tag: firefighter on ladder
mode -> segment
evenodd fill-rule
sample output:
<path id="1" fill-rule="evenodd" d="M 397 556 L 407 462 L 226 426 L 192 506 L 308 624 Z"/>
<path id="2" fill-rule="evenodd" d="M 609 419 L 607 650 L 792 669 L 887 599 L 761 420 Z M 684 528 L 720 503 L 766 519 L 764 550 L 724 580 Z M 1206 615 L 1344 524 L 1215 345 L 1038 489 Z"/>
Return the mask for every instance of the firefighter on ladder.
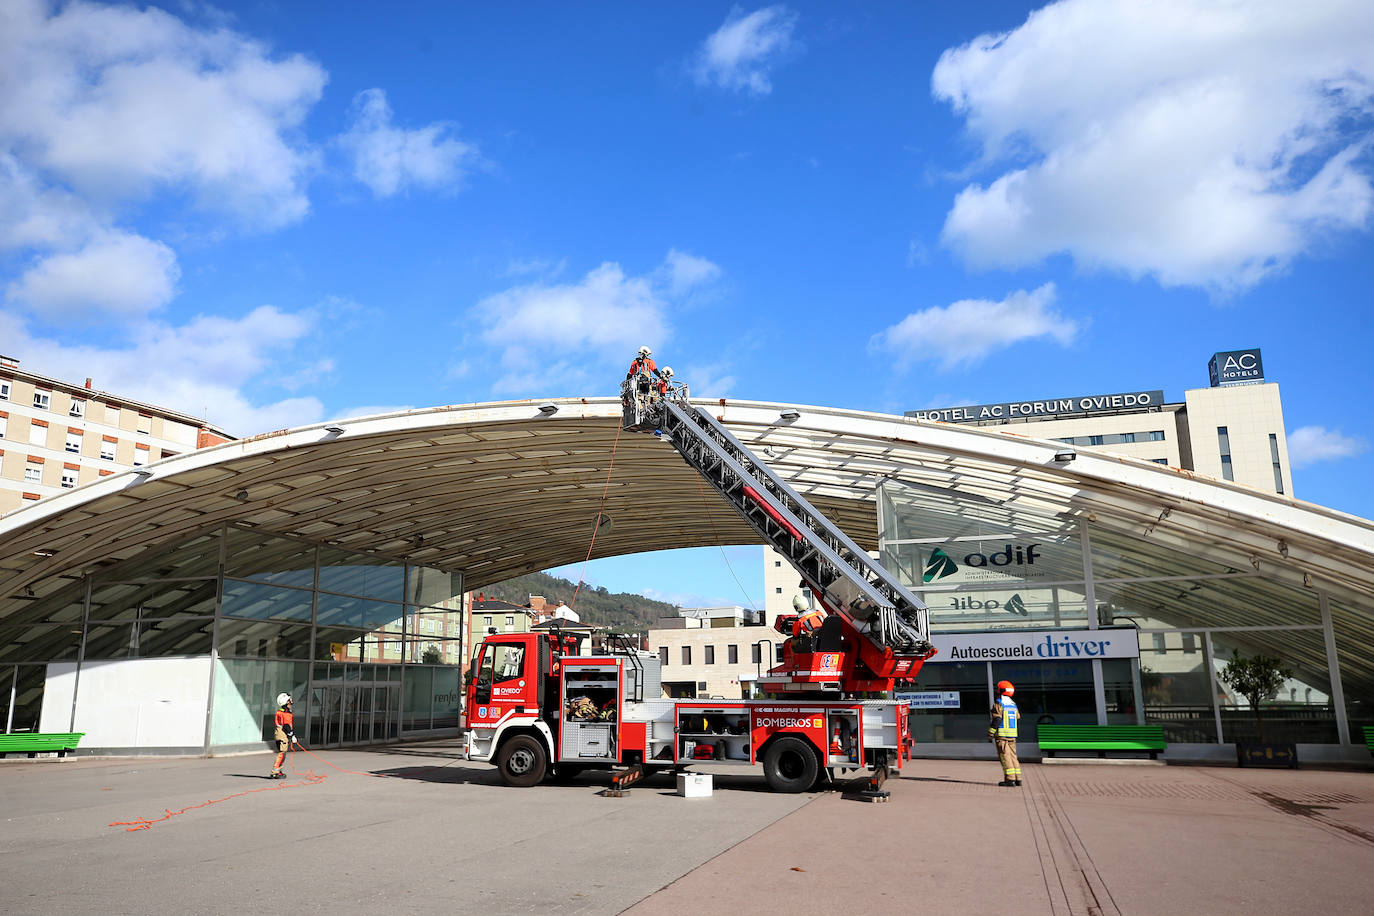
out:
<path id="1" fill-rule="evenodd" d="M 998 784 L 1003 787 L 1021 787 L 1021 771 L 1017 754 L 1017 729 L 1020 711 L 1012 698 L 1014 686 L 1011 682 L 1004 680 L 996 684 L 997 700 L 991 710 L 988 738 L 995 743 L 1004 774 L 1004 780 Z"/>

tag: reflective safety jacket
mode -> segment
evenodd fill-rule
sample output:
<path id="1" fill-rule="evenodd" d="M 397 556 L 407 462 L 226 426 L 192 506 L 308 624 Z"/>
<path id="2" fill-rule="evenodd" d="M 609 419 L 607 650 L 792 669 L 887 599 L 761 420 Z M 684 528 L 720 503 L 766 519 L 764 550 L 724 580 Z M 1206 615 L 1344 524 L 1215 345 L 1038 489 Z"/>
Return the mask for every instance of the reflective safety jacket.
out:
<path id="1" fill-rule="evenodd" d="M 632 363 L 627 374 L 627 378 L 633 377 L 641 373 L 651 376 L 656 376 L 659 374 L 657 365 L 652 358 L 644 357 L 646 358 L 636 358 Z"/>
<path id="2" fill-rule="evenodd" d="M 276 739 L 280 741 L 284 740 L 289 741 L 294 739 L 293 722 L 293 715 L 289 710 L 283 709 L 279 709 L 274 716 L 275 735 Z"/>
<path id="3" fill-rule="evenodd" d="M 1003 695 L 992 708 L 989 728 L 989 732 L 998 737 L 1016 738 L 1019 715 L 1017 704 L 1009 697 Z"/>

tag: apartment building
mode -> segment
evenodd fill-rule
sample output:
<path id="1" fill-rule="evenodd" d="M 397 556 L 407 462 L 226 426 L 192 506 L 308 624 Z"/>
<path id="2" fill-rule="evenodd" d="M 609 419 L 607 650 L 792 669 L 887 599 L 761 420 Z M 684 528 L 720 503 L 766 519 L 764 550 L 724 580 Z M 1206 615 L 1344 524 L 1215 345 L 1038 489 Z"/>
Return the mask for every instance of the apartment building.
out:
<path id="1" fill-rule="evenodd" d="M 89 377 L 82 386 L 22 370 L 17 359 L 0 356 L 0 514 L 117 472 L 234 438 L 224 431 L 197 418 L 93 388 Z"/>

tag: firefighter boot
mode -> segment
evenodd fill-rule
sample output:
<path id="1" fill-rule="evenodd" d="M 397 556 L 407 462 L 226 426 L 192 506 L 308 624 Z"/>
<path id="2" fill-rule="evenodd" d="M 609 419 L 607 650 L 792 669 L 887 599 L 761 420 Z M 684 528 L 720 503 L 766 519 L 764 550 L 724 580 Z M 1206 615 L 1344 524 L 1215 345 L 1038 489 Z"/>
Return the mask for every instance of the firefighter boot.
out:
<path id="1" fill-rule="evenodd" d="M 1022 782 L 1020 778 L 1013 780 L 1014 786 L 1018 788 L 1022 786 Z"/>
<path id="2" fill-rule="evenodd" d="M 1018 784 L 1010 779 L 1005 779 L 997 784 L 1000 787 L 1014 787 Z"/>

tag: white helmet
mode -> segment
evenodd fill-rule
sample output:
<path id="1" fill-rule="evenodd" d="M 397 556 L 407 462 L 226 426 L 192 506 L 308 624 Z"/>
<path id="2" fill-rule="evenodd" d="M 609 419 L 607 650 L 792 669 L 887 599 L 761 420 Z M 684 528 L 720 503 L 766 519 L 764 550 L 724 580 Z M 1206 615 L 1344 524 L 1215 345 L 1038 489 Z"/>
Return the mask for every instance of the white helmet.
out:
<path id="1" fill-rule="evenodd" d="M 667 377 L 671 377 L 674 373 L 671 367 L 664 367 L 661 371 L 663 376 Z"/>
<path id="2" fill-rule="evenodd" d="M 809 608 L 804 599 L 799 595 L 795 595 L 792 602 L 794 610 L 801 612 L 807 611 Z"/>
<path id="3" fill-rule="evenodd" d="M 291 694 L 283 692 L 277 696 L 276 700 L 279 707 L 284 706 L 292 701 L 292 697 Z"/>
<path id="4" fill-rule="evenodd" d="M 641 346 L 638 351 L 638 356 L 642 358 L 650 356 L 652 351 L 648 346 Z"/>

